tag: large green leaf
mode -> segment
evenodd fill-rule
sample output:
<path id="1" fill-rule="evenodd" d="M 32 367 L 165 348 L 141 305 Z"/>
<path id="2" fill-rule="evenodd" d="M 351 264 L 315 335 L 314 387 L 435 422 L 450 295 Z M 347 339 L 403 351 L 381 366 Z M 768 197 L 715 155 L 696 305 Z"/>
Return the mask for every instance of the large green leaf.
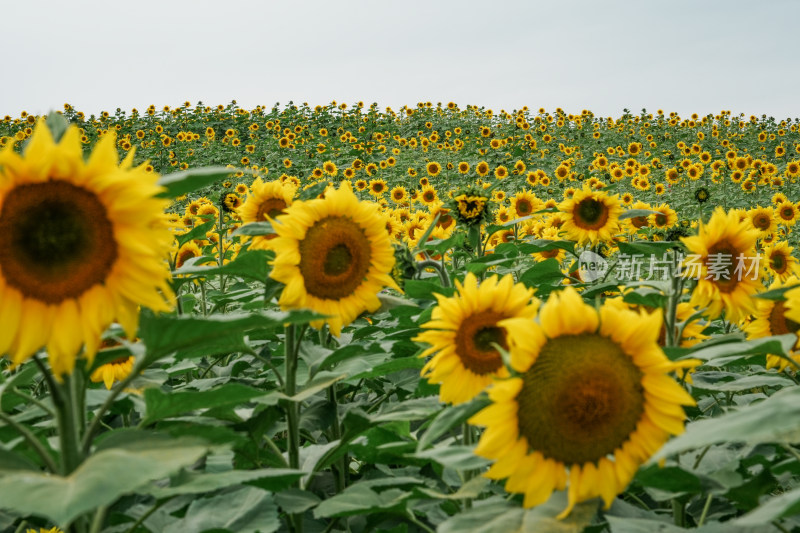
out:
<path id="1" fill-rule="evenodd" d="M 396 488 L 398 485 L 422 484 L 421 480 L 413 478 L 394 478 L 388 477 L 386 478 L 358 483 L 350 486 L 343 491 L 321 502 L 314 510 L 314 516 L 318 518 L 323 517 L 334 517 L 368 513 L 393 509 L 398 510 L 402 507 L 403 502 L 410 497 L 413 493 Z M 391 488 L 378 492 L 373 488 L 390 486 Z"/>
<path id="2" fill-rule="evenodd" d="M 79 516 L 101 506 L 109 505 L 122 495 L 134 492 L 148 482 L 167 477 L 180 468 L 193 463 L 206 453 L 207 448 L 192 441 L 171 440 L 159 442 L 145 442 L 135 449 L 129 448 L 109 448 L 94 454 L 69 476 L 65 477 L 43 474 L 36 472 L 16 471 L 0 475 L 0 507 L 25 515 L 34 515 L 47 518 L 63 528 Z"/>
<path id="3" fill-rule="evenodd" d="M 657 461 L 663 458 L 693 449 L 724 442 L 762 443 L 783 442 L 797 442 L 800 438 L 800 387 L 794 386 L 781 390 L 762 402 L 748 405 L 736 411 L 732 411 L 718 417 L 694 422 L 687 426 L 685 433 L 667 443 L 650 461 Z"/>
<path id="4" fill-rule="evenodd" d="M 232 470 L 223 472 L 207 473 L 199 473 L 183 471 L 171 479 L 170 486 L 165 487 L 155 484 L 148 488 L 139 490 L 139 493 L 151 495 L 159 499 L 183 494 L 197 494 L 209 492 L 239 484 L 250 483 L 266 490 L 274 491 L 283 490 L 304 475 L 302 471 L 287 469 L 275 469 L 269 468 L 254 470 Z"/>
<path id="5" fill-rule="evenodd" d="M 321 316 L 309 311 L 294 311 L 287 313 L 263 311 L 256 313 L 237 313 L 213 315 L 207 317 L 155 315 L 148 313 L 142 313 L 139 335 L 147 346 L 147 360 L 155 360 L 176 351 L 185 350 L 211 342 L 223 335 L 243 335 L 249 332 L 260 330 L 278 329 L 289 323 L 304 323 Z"/>
<path id="6" fill-rule="evenodd" d="M 236 489 L 225 491 L 212 497 L 197 499 L 190 504 L 183 520 L 174 523 L 165 529 L 163 533 L 199 533 L 211 530 L 225 530 L 237 533 L 268 533 L 278 530 L 281 524 L 278 515 L 278 509 L 271 494 L 260 489 L 252 487 L 241 487 Z"/>
<path id="7" fill-rule="evenodd" d="M 173 273 L 176 275 L 183 275 L 192 278 L 207 278 L 219 275 L 236 276 L 258 281 L 265 281 L 270 270 L 267 262 L 273 253 L 263 250 L 250 250 L 241 253 L 232 261 L 221 266 L 204 266 L 186 265 L 178 269 Z"/>
<path id="8" fill-rule="evenodd" d="M 567 518 L 560 520 L 556 518 L 566 507 L 566 495 L 562 492 L 555 492 L 545 504 L 527 510 L 498 497 L 474 502 L 473 508 L 458 514 L 439 525 L 436 533 L 580 533 L 588 526 L 595 515 L 599 506 L 598 500 L 593 500 L 577 504 Z"/>
<path id="9" fill-rule="evenodd" d="M 155 421 L 201 409 L 236 406 L 266 394 L 262 391 L 236 383 L 228 383 L 203 391 L 182 391 L 170 393 L 165 393 L 156 388 L 147 388 L 144 393 L 146 408 L 146 414 L 143 424 L 147 425 Z"/>

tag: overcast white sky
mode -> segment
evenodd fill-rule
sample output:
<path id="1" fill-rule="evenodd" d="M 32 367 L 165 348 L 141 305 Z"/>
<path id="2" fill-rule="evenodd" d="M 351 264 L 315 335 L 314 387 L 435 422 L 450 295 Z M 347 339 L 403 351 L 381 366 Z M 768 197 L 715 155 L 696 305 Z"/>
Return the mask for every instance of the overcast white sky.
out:
<path id="1" fill-rule="evenodd" d="M 664 0 L 614 1 L 592 0 L 508 1 L 500 0 L 307 1 L 179 0 L 0 0 L 0 26 L 4 52 L 0 70 L 0 114 L 43 113 L 69 102 L 83 112 L 181 105 L 185 101 L 215 105 L 236 99 L 241 107 L 308 101 L 311 105 L 362 100 L 396 108 L 422 101 L 478 105 L 506 111 L 525 106 L 578 113 L 586 107 L 599 115 L 619 116 L 624 108 L 675 111 L 683 115 L 715 113 L 723 109 L 778 118 L 800 117 L 800 40 L 797 26 L 800 15 L 799 0 Z"/>

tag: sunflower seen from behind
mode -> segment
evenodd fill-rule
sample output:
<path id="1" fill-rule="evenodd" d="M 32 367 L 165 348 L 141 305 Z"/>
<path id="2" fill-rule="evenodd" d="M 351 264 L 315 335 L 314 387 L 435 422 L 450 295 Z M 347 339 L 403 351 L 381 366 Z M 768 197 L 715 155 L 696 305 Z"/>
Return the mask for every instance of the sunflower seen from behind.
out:
<path id="1" fill-rule="evenodd" d="M 0 324 L 0 354 L 8 353 L 14 365 L 21 364 L 43 346 L 47 349 L 52 370 L 56 376 L 70 375 L 81 347 L 90 364 L 98 349 L 102 332 L 116 319 L 131 338 L 137 331 L 140 305 L 159 311 L 168 311 L 173 307 L 168 258 L 174 237 L 164 212 L 170 201 L 156 197 L 163 189 L 157 184 L 158 174 L 146 170 L 145 165 L 132 167 L 133 149 L 120 164 L 113 133 L 103 136 L 85 162 L 80 131 L 74 126 L 67 129 L 57 144 L 44 121 L 40 120 L 23 156 L 15 153 L 10 143 L 0 154 Z"/>
<path id="2" fill-rule="evenodd" d="M 497 377 L 506 378 L 509 374 L 495 345 L 508 349 L 508 334 L 498 322 L 510 318 L 520 318 L 530 320 L 536 315 L 538 300 L 532 300 L 533 290 L 515 282 L 510 274 L 500 278 L 495 275 L 479 283 L 473 273 L 467 273 L 463 283 L 456 281 L 456 294 L 450 298 L 436 294 L 438 304 L 432 311 L 431 320 L 420 326 L 425 330 L 413 340 L 430 345 L 419 357 L 433 356 L 422 369 L 421 375 L 431 383 L 440 384 L 440 398 L 442 402 L 456 404 L 467 402 L 483 390 Z"/>
<path id="3" fill-rule="evenodd" d="M 273 226 L 278 237 L 273 240 L 272 248 L 276 253 L 270 277 L 285 284 L 278 303 L 284 310 L 306 308 L 330 317 L 310 322 L 313 327 L 320 329 L 326 322 L 335 336 L 339 336 L 342 328 L 350 323 L 364 311 L 373 312 L 381 306 L 376 294 L 385 287 L 400 290 L 390 275 L 395 262 L 394 251 L 387 232 L 385 220 L 375 202 L 359 201 L 348 184 L 344 182 L 339 188 L 327 190 L 324 198 L 295 202 L 285 210 L 285 214 L 278 216 Z"/>
<path id="4" fill-rule="evenodd" d="M 505 487 L 508 492 L 524 494 L 524 507 L 531 507 L 545 502 L 554 490 L 567 489 L 568 505 L 559 518 L 566 516 L 575 504 L 600 496 L 608 508 L 618 494 L 625 490 L 639 466 L 655 453 L 670 436 L 683 432 L 685 414 L 682 405 L 694 405 L 694 399 L 667 374 L 676 368 L 666 357 L 657 342 L 661 326 L 661 313 L 642 313 L 605 304 L 598 310 L 584 303 L 574 288 L 552 294 L 540 310 L 538 323 L 526 318 L 513 318 L 499 322 L 508 332 L 511 368 L 520 376 L 496 382 L 488 391 L 493 403 L 470 419 L 470 423 L 487 427 L 475 450 L 476 454 L 495 461 L 485 475 L 492 479 L 507 479 Z"/>

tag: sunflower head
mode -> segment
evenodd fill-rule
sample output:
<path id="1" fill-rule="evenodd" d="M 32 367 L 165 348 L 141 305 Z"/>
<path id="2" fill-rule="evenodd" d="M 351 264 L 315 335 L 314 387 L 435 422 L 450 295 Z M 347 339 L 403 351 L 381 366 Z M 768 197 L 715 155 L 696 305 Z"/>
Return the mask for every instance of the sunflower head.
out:
<path id="1" fill-rule="evenodd" d="M 506 330 L 499 325 L 500 321 L 514 317 L 532 320 L 538 306 L 538 301 L 530 302 L 534 291 L 516 283 L 509 274 L 500 279 L 495 275 L 478 284 L 477 278 L 469 272 L 462 283 L 456 282 L 457 294 L 449 298 L 437 295 L 438 304 L 433 310 L 430 321 L 421 326 L 425 331 L 414 339 L 429 344 L 429 348 L 422 353 L 421 357 L 433 356 L 422 370 L 422 375 L 432 383 L 441 383 L 440 397 L 443 402 L 456 404 L 468 401 L 484 389 L 496 377 L 509 376 L 497 347 L 507 349 L 509 343 Z"/>
<path id="2" fill-rule="evenodd" d="M 319 329 L 326 322 L 334 335 L 339 336 L 342 327 L 350 323 L 362 312 L 376 310 L 381 306 L 376 294 L 384 287 L 399 288 L 390 275 L 395 263 L 394 253 L 383 217 L 375 203 L 359 200 L 346 181 L 339 188 L 327 190 L 324 198 L 296 202 L 286 209 L 285 214 L 278 216 L 273 227 L 278 236 L 271 244 L 276 253 L 270 277 L 285 284 L 278 303 L 284 309 L 306 308 L 327 315 L 328 319 L 312 321 L 311 325 Z"/>
<path id="3" fill-rule="evenodd" d="M 44 345 L 47 349 L 53 371 L 58 377 L 72 372 L 76 355 L 83 346 L 85 356 L 91 361 L 98 348 L 102 332 L 116 319 L 130 336 L 136 333 L 140 304 L 158 311 L 170 310 L 172 297 L 167 259 L 173 240 L 165 210 L 170 202 L 156 197 L 163 190 L 157 184 L 158 174 L 145 171 L 145 165 L 132 167 L 133 149 L 120 164 L 113 132 L 101 138 L 88 160 L 84 161 L 80 134 L 76 126 L 69 127 L 57 144 L 42 118 L 21 157 L 10 143 L 0 154 L 0 323 L 0 354 L 8 353 L 14 364 L 20 364 Z"/>
<path id="4" fill-rule="evenodd" d="M 570 238 L 581 244 L 588 242 L 594 243 L 611 240 L 619 228 L 619 217 L 623 211 L 617 196 L 610 196 L 603 192 L 585 188 L 580 191 L 576 191 L 572 198 L 563 201 L 559 206 L 560 211 L 565 214 L 565 220 L 563 228 Z"/>
<path id="5" fill-rule="evenodd" d="M 491 209 L 490 196 L 483 190 L 476 187 L 468 187 L 455 192 L 447 206 L 460 224 L 467 226 L 475 226 L 489 220 L 491 215 Z"/>
<path id="6" fill-rule="evenodd" d="M 529 507 L 545 502 L 554 490 L 568 489 L 568 506 L 561 516 L 565 516 L 576 503 L 600 496 L 608 507 L 632 479 L 639 464 L 645 461 L 673 434 L 682 433 L 685 416 L 681 405 L 694 405 L 692 398 L 666 373 L 675 369 L 657 344 L 661 321 L 661 313 L 637 312 L 611 305 L 603 305 L 599 311 L 583 302 L 575 290 L 568 288 L 560 293 L 554 293 L 540 310 L 538 323 L 524 318 L 513 318 L 499 322 L 507 330 L 511 354 L 510 365 L 520 376 L 496 382 L 488 391 L 493 403 L 470 419 L 470 423 L 487 427 L 475 450 L 477 454 L 496 461 L 485 476 L 495 479 L 507 478 L 506 491 L 524 494 L 524 506 Z"/>
<path id="7" fill-rule="evenodd" d="M 725 212 L 720 206 L 714 212 L 707 224 L 700 223 L 698 235 L 681 238 L 688 252 L 682 268 L 684 276 L 697 280 L 697 285 L 692 294 L 691 303 L 700 308 L 705 308 L 708 318 L 717 318 L 724 310 L 729 320 L 736 322 L 755 311 L 755 305 L 752 296 L 763 288 L 760 279 L 759 259 L 755 250 L 757 233 L 745 216 L 744 221 L 736 211 Z"/>

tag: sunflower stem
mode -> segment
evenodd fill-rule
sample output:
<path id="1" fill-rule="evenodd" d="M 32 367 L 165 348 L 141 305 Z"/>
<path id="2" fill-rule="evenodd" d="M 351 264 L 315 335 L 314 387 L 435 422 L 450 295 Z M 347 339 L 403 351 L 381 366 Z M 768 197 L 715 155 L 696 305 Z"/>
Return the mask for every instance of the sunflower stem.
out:
<path id="1" fill-rule="evenodd" d="M 474 436 L 472 428 L 467 422 L 464 422 L 462 426 L 462 444 L 471 448 L 474 446 Z M 468 482 L 476 476 L 478 472 L 472 469 L 464 470 L 464 483 Z M 468 509 L 472 507 L 472 498 L 465 498 L 463 501 L 464 508 Z"/>
<path id="2" fill-rule="evenodd" d="M 708 494 L 707 498 L 703 507 L 701 515 L 698 521 L 697 526 L 699 529 L 703 525 L 707 516 L 713 496 L 713 494 Z"/>
<path id="3" fill-rule="evenodd" d="M 678 499 L 674 498 L 671 501 L 675 526 L 684 527 L 685 518 L 684 513 L 684 506 Z"/>
<path id="4" fill-rule="evenodd" d="M 449 275 L 443 265 L 436 261 L 431 259 L 432 260 L 425 260 L 417 262 L 417 270 L 420 272 L 426 268 L 433 268 L 436 272 L 439 278 L 441 286 L 447 288 L 452 286 L 452 284 Z"/>
<path id="5" fill-rule="evenodd" d="M 297 362 L 300 340 L 296 338 L 296 329 L 294 324 L 288 324 L 285 328 L 285 363 L 286 367 L 285 386 L 285 393 L 289 398 L 286 402 L 289 468 L 299 469 L 299 450 L 300 446 L 299 423 L 299 404 L 292 398 L 296 392 L 296 378 Z M 302 514 L 291 514 L 290 520 L 294 533 L 302 533 L 303 529 Z M 299 479 L 296 488 L 301 488 Z"/>

